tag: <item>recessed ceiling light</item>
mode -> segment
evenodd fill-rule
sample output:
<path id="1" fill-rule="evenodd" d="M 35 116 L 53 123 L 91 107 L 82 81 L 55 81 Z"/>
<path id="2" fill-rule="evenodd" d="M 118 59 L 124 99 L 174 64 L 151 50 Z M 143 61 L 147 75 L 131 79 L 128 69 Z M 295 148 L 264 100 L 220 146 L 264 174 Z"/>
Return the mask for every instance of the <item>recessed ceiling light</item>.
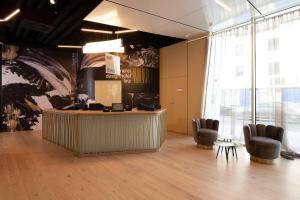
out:
<path id="1" fill-rule="evenodd" d="M 122 30 L 120 31 L 115 31 L 115 34 L 120 34 L 127 33 L 136 32 L 139 30 Z"/>
<path id="2" fill-rule="evenodd" d="M 113 32 L 111 31 L 101 30 L 93 29 L 81 28 L 81 31 L 88 32 L 100 33 L 109 34 L 113 34 Z"/>
<path id="3" fill-rule="evenodd" d="M 217 4 L 225 9 L 225 10 L 230 11 L 231 11 L 231 8 L 223 2 L 220 0 L 214 0 Z"/>
<path id="4" fill-rule="evenodd" d="M 50 3 L 53 5 L 56 3 L 55 0 L 50 0 Z"/>
<path id="5" fill-rule="evenodd" d="M 0 22 L 3 22 L 8 21 L 20 12 L 20 9 L 17 9 L 15 10 L 5 18 L 4 19 L 0 19 Z"/>
<path id="6" fill-rule="evenodd" d="M 82 47 L 83 46 L 69 45 L 58 45 L 59 48 L 76 48 L 81 49 Z"/>

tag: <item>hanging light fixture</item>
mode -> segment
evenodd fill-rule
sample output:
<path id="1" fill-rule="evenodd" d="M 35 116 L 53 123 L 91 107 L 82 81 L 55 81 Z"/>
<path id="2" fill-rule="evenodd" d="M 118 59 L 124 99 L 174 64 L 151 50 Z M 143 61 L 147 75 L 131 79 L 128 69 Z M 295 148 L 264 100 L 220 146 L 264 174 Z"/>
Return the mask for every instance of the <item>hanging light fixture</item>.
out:
<path id="1" fill-rule="evenodd" d="M 52 5 L 56 4 L 56 1 L 54 0 L 50 0 L 50 2 Z"/>
<path id="2" fill-rule="evenodd" d="M 116 40 L 112 40 L 96 42 L 86 43 L 84 47 L 83 45 L 83 53 L 104 53 L 113 52 L 120 53 L 124 53 L 124 48 L 122 45 L 122 40 L 120 39 L 114 39 Z"/>
<path id="3" fill-rule="evenodd" d="M 96 33 L 109 34 L 113 34 L 113 32 L 111 31 L 101 30 L 95 29 L 81 28 L 81 31 L 88 32 Z"/>
<path id="4" fill-rule="evenodd" d="M 120 34 L 129 33 L 136 32 L 139 30 L 122 30 L 120 31 L 115 31 L 115 34 Z"/>
<path id="5" fill-rule="evenodd" d="M 17 9 L 15 10 L 6 17 L 4 19 L 0 19 L 0 22 L 4 22 L 8 21 L 12 18 L 19 13 L 20 13 L 20 9 Z"/>

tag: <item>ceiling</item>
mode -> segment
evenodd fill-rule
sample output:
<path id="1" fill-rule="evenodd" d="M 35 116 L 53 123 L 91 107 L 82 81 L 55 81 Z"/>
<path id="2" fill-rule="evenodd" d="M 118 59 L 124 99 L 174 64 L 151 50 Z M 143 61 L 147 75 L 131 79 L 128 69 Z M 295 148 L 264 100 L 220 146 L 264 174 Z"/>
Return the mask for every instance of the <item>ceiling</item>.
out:
<path id="1" fill-rule="evenodd" d="M 253 17 L 257 17 L 298 5 L 300 4 L 300 0 L 219 0 L 230 8 L 226 9 L 218 4 L 213 0 L 140 0 L 105 0 L 95 8 L 90 14 L 85 17 L 85 20 L 98 23 L 138 30 L 163 35 L 180 38 L 186 38 L 198 34 L 203 34 L 216 31 L 238 24 L 248 21 Z"/>
<path id="2" fill-rule="evenodd" d="M 0 42 L 28 46 L 44 46 L 55 47 L 60 44 L 63 45 L 83 45 L 87 42 L 98 41 L 112 39 L 116 39 L 117 35 L 111 35 L 86 32 L 82 32 L 80 28 L 87 28 L 107 30 L 111 31 L 122 30 L 123 28 L 102 24 L 85 21 L 83 19 L 103 1 L 101 0 L 57 0 L 55 5 L 50 4 L 50 0 L 0 0 L 0 19 L 3 19 L 9 15 L 13 11 L 18 8 L 21 10 L 20 13 L 8 21 L 4 22 L 0 22 Z M 180 39 L 163 36 L 139 31 L 134 33 L 126 34 L 122 35 L 125 44 L 140 43 L 146 44 L 148 43 L 158 48 L 172 44 L 181 41 Z"/>
<path id="3" fill-rule="evenodd" d="M 150 44 L 158 48 L 166 46 L 200 34 L 204 34 L 210 31 L 215 31 L 250 20 L 252 17 L 256 17 L 277 11 L 300 4 L 300 0 L 220 0 L 230 8 L 230 12 L 216 3 L 215 0 L 102 0 L 57 0 L 55 5 L 50 4 L 49 0 L 0 0 L 0 19 L 4 19 L 14 10 L 18 8 L 22 11 L 10 20 L 5 22 L 0 22 L 0 42 L 42 46 L 56 46 L 60 44 L 67 45 L 83 45 L 87 42 L 115 39 L 118 37 L 122 37 L 125 44 L 132 44 L 137 43 Z M 82 32 L 80 28 L 88 28 L 112 31 L 127 29 L 135 29 L 140 31 L 121 35 L 111 35 L 86 32 Z M 250 3 L 254 5 L 258 10 L 251 6 Z"/>

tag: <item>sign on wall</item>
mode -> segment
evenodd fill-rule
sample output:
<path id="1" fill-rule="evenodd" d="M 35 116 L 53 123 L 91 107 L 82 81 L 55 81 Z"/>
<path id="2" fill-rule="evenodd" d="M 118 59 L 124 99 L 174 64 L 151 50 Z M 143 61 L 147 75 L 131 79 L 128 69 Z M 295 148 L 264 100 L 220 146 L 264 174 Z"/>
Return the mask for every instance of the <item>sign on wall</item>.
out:
<path id="1" fill-rule="evenodd" d="M 106 72 L 107 74 L 111 74 L 120 75 L 120 57 L 110 54 L 106 53 L 105 56 Z"/>

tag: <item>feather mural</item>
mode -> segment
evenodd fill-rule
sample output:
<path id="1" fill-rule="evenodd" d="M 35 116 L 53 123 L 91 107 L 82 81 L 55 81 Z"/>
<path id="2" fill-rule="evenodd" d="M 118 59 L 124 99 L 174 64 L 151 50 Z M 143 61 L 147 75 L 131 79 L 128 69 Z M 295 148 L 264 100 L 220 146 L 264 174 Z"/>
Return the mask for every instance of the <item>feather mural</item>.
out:
<path id="1" fill-rule="evenodd" d="M 16 109 L 20 110 L 19 123 L 17 129 L 20 130 L 26 130 L 41 129 L 41 115 L 42 109 L 53 108 L 60 108 L 72 104 L 71 97 L 74 92 L 75 80 L 76 74 L 72 74 L 55 58 L 55 54 L 46 50 L 27 48 L 21 48 L 9 45 L 5 45 L 4 50 L 2 53 L 2 82 L 3 102 L 3 106 L 11 105 Z M 72 61 L 72 54 L 69 52 L 69 56 L 66 60 Z M 5 115 L 7 124 L 9 119 Z M 70 61 L 68 65 L 73 65 Z"/>

